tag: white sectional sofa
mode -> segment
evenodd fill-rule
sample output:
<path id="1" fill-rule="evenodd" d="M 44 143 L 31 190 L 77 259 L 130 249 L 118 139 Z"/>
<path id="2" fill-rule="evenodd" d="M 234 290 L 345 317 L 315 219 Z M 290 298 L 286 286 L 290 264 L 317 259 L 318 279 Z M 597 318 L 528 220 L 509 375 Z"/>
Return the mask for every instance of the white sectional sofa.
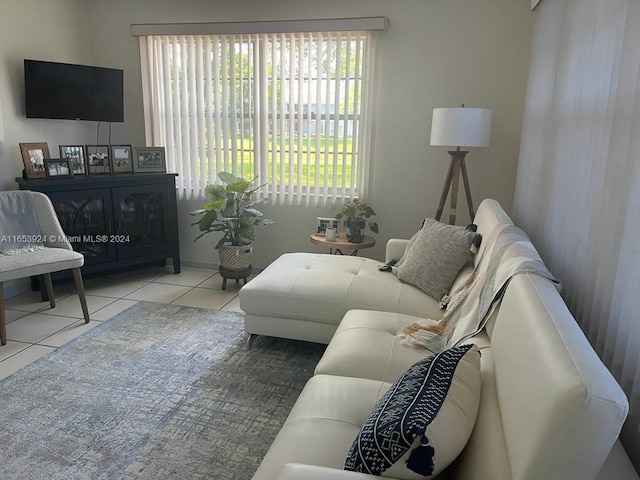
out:
<path id="1" fill-rule="evenodd" d="M 480 347 L 481 394 L 477 418 L 469 439 L 459 456 L 438 478 L 460 480 L 606 479 L 629 480 L 638 478 L 617 438 L 629 408 L 624 393 L 594 352 L 550 280 L 531 274 L 515 275 L 485 329 L 468 341 Z M 343 471 L 347 453 L 372 409 L 399 375 L 428 353 L 400 344 L 400 333 L 419 316 L 438 318 L 437 303 L 397 280 L 392 274 L 378 271 L 379 261 L 325 255 L 287 254 L 246 285 L 240 292 L 241 307 L 247 312 L 247 332 L 322 342 L 331 338 L 325 353 L 255 475 L 253 480 L 339 480 L 375 478 L 367 474 Z M 498 224 L 511 221 L 496 201 L 484 200 L 474 221 L 485 236 Z M 388 259 L 398 257 L 405 242 L 392 241 L 387 249 Z M 464 281 L 474 266 L 468 265 L 462 270 L 453 286 Z M 258 307 L 260 300 L 264 301 L 262 311 Z"/>
<path id="2" fill-rule="evenodd" d="M 423 317 L 441 316 L 438 302 L 416 287 L 402 282 L 388 272 L 380 272 L 379 267 L 384 263 L 377 260 L 359 257 L 305 253 L 290 253 L 281 256 L 241 289 L 239 296 L 240 306 L 245 313 L 245 331 L 250 334 L 264 335 L 323 343 L 328 343 L 347 310 L 359 308 L 373 310 L 397 312 Z M 479 205 L 474 221 L 478 227 L 478 233 L 486 236 L 499 224 L 512 222 L 497 201 L 488 198 Z M 387 243 L 386 260 L 400 259 L 408 240 L 394 239 Z M 464 280 L 474 266 L 469 264 L 459 275 L 460 282 Z"/>

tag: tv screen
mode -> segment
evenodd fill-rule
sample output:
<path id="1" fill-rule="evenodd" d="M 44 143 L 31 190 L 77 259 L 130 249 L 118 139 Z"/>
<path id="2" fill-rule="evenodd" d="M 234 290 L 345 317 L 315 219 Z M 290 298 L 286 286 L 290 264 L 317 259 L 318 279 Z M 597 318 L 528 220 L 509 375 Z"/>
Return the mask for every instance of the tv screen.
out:
<path id="1" fill-rule="evenodd" d="M 33 118 L 62 119 L 119 122 L 124 122 L 123 93 L 123 70 L 108 68 L 24 59 L 26 110 L 26 117 Z"/>

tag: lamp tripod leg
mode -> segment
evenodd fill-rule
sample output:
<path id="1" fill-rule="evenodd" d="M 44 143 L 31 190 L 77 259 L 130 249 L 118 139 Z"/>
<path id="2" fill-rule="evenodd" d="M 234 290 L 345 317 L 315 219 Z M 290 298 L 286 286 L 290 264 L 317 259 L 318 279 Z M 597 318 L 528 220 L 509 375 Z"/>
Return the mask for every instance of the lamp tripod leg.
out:
<path id="1" fill-rule="evenodd" d="M 450 164 L 441 195 L 436 215 L 434 220 L 440 221 L 444 208 L 449 190 L 452 182 L 453 166 L 454 161 L 452 157 L 450 163 Z"/>
<path id="2" fill-rule="evenodd" d="M 470 217 L 471 222 L 473 222 L 475 216 L 470 187 L 465 162 L 463 157 L 461 160 L 461 169 L 464 187 L 465 187 L 465 193 L 467 201 Z"/>
<path id="3" fill-rule="evenodd" d="M 459 184 L 460 170 L 460 162 L 459 158 L 454 157 L 452 161 L 453 163 L 452 181 L 450 205 L 449 222 L 450 225 L 455 225 L 456 214 L 457 206 L 457 200 Z"/>

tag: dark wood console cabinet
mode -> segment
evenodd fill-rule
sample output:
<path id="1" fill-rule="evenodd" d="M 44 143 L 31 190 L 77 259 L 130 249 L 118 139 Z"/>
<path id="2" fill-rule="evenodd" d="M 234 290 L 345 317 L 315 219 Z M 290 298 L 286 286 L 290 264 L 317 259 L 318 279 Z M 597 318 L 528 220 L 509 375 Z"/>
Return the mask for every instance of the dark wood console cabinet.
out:
<path id="1" fill-rule="evenodd" d="M 172 257 L 174 273 L 180 273 L 180 262 L 175 183 L 176 173 L 89 176 L 54 180 L 16 178 L 20 188 L 44 193 L 51 199 L 62 227 L 74 249 L 86 256 L 82 270 L 85 275 L 101 273 L 161 262 Z"/>

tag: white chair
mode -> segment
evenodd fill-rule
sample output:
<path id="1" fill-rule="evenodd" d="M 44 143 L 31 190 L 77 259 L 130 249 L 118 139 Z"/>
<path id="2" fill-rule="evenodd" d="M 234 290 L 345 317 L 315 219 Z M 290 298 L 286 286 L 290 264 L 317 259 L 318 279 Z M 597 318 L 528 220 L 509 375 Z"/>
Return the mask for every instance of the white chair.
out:
<path id="1" fill-rule="evenodd" d="M 55 300 L 50 273 L 70 269 L 72 270 L 83 313 L 85 324 L 90 321 L 80 268 L 84 262 L 84 256 L 73 250 L 65 235 L 59 222 L 50 199 L 42 193 L 27 191 L 11 191 L 9 192 L 0 192 L 0 217 L 7 223 L 7 218 L 22 219 L 22 214 L 15 211 L 8 211 L 21 201 L 34 207 L 37 226 L 39 230 L 39 235 L 44 241 L 44 248 L 17 253 L 8 254 L 0 253 L 0 344 L 5 345 L 7 340 L 6 335 L 4 289 L 4 281 L 42 275 L 51 308 L 55 308 Z M 21 231 L 6 225 L 0 225 L 0 231 L 9 232 L 17 232 Z M 13 235 L 7 235 L 2 241 L 11 241 Z"/>

